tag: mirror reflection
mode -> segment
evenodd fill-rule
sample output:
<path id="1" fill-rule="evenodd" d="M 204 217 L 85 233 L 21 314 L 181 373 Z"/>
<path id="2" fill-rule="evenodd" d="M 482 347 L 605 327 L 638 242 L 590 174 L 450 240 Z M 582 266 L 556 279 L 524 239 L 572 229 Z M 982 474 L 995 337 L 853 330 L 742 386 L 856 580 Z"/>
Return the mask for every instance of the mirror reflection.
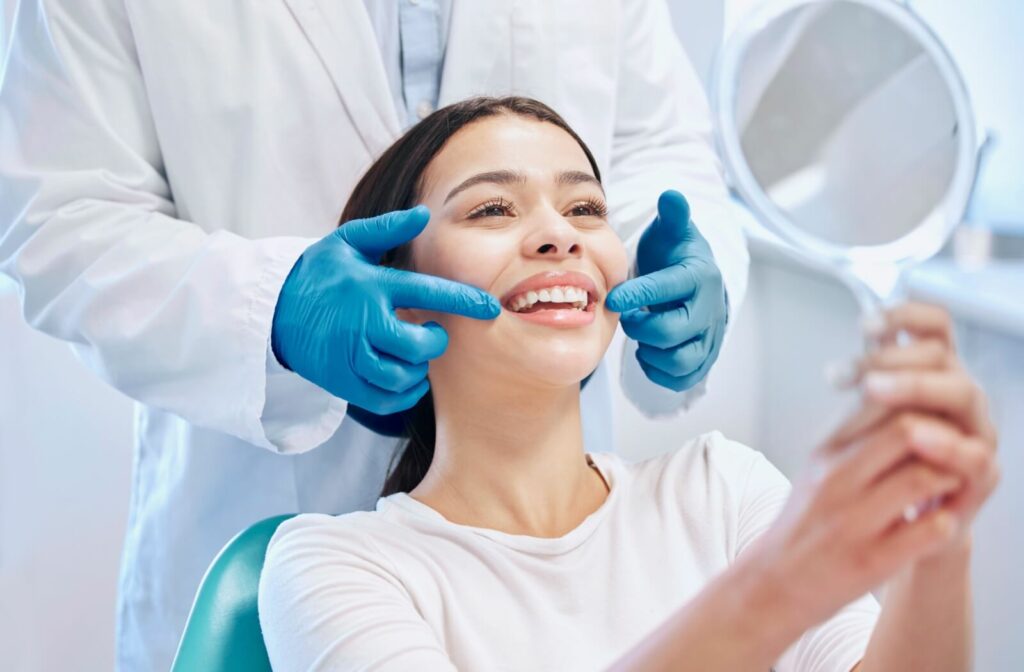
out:
<path id="1" fill-rule="evenodd" d="M 887 244 L 908 234 L 938 212 L 957 166 L 958 129 L 954 103 L 936 62 L 914 37 L 879 11 L 850 1 L 800 6 L 774 19 L 751 41 L 740 64 L 735 111 L 743 153 L 756 181 L 773 203 L 801 231 L 836 245 L 865 246 Z"/>

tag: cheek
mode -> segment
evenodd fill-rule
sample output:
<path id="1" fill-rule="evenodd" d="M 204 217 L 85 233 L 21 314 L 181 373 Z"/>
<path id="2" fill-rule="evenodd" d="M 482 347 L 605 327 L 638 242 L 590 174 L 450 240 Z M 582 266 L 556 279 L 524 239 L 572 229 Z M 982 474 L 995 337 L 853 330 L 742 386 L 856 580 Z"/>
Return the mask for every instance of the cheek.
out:
<path id="1" fill-rule="evenodd" d="M 624 245 L 615 232 L 608 229 L 592 246 L 596 262 L 605 279 L 608 291 L 628 279 L 629 269 L 629 259 Z"/>
<path id="2" fill-rule="evenodd" d="M 451 280 L 490 291 L 501 270 L 509 263 L 510 251 L 516 249 L 506 237 L 492 232 L 452 231 L 427 235 L 430 229 L 414 241 L 412 251 L 413 271 Z M 402 319 L 417 322 L 436 321 L 446 328 L 454 326 L 453 322 L 464 321 L 474 323 L 479 321 L 431 311 L 417 310 L 403 310 Z"/>
<path id="3" fill-rule="evenodd" d="M 501 235 L 486 235 L 475 231 L 454 229 L 440 232 L 436 231 L 415 241 L 413 247 L 413 263 L 417 271 L 487 289 L 494 281 L 499 263 L 508 256 L 508 242 Z"/>
<path id="4" fill-rule="evenodd" d="M 607 292 L 628 279 L 629 271 L 629 259 L 624 245 L 615 232 L 609 230 L 593 247 L 596 262 L 605 279 Z M 604 338 L 606 347 L 613 337 L 619 322 L 619 314 L 603 308 L 603 317 L 605 324 Z"/>

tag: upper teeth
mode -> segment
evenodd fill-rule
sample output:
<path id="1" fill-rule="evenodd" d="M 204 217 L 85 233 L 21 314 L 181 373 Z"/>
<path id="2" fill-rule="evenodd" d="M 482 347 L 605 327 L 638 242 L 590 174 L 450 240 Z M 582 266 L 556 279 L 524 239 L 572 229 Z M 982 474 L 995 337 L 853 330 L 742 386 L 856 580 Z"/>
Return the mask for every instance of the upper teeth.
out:
<path id="1" fill-rule="evenodd" d="M 585 309 L 588 304 L 588 292 L 584 289 L 572 286 L 557 286 L 523 293 L 513 298 L 509 303 L 513 311 L 520 311 L 530 307 L 537 302 L 564 303 L 573 304 L 576 309 Z"/>

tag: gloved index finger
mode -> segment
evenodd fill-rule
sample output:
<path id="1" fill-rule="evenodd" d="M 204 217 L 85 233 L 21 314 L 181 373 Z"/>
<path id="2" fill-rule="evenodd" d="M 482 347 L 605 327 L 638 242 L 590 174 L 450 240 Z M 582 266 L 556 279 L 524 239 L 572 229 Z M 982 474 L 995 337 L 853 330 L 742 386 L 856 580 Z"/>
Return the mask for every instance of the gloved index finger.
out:
<path id="1" fill-rule="evenodd" d="M 410 241 L 422 232 L 429 220 L 430 214 L 429 209 L 421 205 L 408 210 L 395 211 L 374 217 L 349 221 L 341 225 L 336 231 L 336 235 L 363 254 L 377 262 L 385 252 Z"/>
<path id="2" fill-rule="evenodd" d="M 689 299 L 696 293 L 698 285 L 697 275 L 683 265 L 674 265 L 669 267 L 626 281 L 613 288 L 606 298 L 606 305 L 612 311 L 622 313 L 643 307 Z"/>
<path id="3" fill-rule="evenodd" d="M 388 268 L 389 274 L 390 294 L 393 308 L 409 308 L 451 313 L 477 319 L 493 319 L 501 313 L 501 307 L 497 299 L 480 288 L 436 276 Z"/>

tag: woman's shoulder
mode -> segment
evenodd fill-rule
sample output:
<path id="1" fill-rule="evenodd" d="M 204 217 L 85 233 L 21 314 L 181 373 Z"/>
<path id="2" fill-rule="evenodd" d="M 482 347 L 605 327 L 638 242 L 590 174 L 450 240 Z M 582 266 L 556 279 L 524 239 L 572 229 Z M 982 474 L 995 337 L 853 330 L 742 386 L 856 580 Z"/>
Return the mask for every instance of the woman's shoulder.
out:
<path id="1" fill-rule="evenodd" d="M 678 448 L 633 464 L 634 480 L 647 481 L 649 486 L 669 487 L 694 492 L 708 492 L 714 490 L 742 491 L 753 474 L 759 474 L 766 469 L 773 470 L 767 459 L 761 452 L 742 443 L 728 438 L 718 431 L 712 431 L 694 437 L 685 442 Z"/>
<path id="2" fill-rule="evenodd" d="M 281 523 L 269 542 L 266 557 L 266 565 L 272 566 L 299 561 L 306 556 L 330 557 L 338 561 L 348 558 L 354 560 L 373 558 L 380 559 L 381 555 L 379 548 L 389 536 L 391 524 L 378 511 L 356 511 L 339 515 L 316 513 L 305 513 L 297 515 Z"/>
<path id="3" fill-rule="evenodd" d="M 374 524 L 375 511 L 355 511 L 339 515 L 320 513 L 300 513 L 282 522 L 278 527 L 272 539 L 272 544 L 282 538 L 299 536 L 312 537 L 323 534 L 331 535 L 344 531 L 363 529 Z"/>

